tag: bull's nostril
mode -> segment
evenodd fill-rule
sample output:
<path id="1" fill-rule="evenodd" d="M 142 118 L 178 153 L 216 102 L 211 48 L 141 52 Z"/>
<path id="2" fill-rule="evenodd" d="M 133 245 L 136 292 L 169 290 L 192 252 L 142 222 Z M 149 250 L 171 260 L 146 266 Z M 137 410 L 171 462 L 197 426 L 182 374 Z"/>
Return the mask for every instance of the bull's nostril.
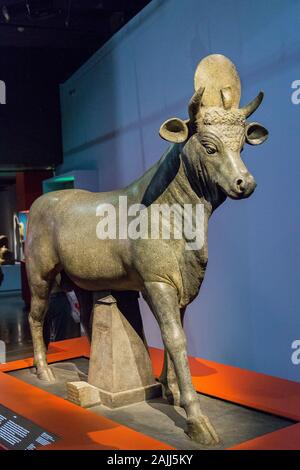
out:
<path id="1" fill-rule="evenodd" d="M 236 190 L 240 192 L 241 193 L 243 193 L 245 190 L 245 180 L 242 178 L 237 178 L 235 182 L 236 184 Z"/>

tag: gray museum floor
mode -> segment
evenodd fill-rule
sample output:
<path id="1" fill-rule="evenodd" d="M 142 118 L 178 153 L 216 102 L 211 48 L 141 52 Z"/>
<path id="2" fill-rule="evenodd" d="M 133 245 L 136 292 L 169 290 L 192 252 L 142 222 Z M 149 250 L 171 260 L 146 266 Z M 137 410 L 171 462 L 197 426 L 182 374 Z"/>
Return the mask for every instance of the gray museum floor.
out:
<path id="1" fill-rule="evenodd" d="M 93 407 L 90 410 L 169 444 L 178 449 L 203 449 L 202 445 L 192 442 L 184 433 L 185 427 L 184 411 L 180 408 L 171 406 L 164 399 L 154 399 L 149 401 L 112 410 L 102 405 Z M 206 396 L 199 395 L 203 411 L 211 418 L 222 441 L 220 445 L 214 448 L 223 449 L 245 441 L 285 427 L 293 423 L 291 421 L 236 405 L 225 401 Z M 0 295 L 0 338 L 7 343 L 7 361 L 32 356 L 32 348 L 27 318 L 27 312 L 23 310 L 23 303 L 19 295 Z M 61 397 L 66 398 L 66 382 L 70 381 L 85 380 L 87 376 L 88 362 L 87 358 L 79 358 L 71 361 L 52 365 L 58 382 L 52 384 L 48 384 L 37 379 L 34 373 L 34 369 L 27 369 L 11 372 L 10 374 L 22 380 Z"/>

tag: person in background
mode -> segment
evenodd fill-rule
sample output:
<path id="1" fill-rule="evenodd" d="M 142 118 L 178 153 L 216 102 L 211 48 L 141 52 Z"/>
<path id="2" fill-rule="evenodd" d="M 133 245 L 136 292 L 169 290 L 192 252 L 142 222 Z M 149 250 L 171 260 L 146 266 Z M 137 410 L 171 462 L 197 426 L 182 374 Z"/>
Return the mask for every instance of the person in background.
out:
<path id="1" fill-rule="evenodd" d="M 4 235 L 0 235 L 0 287 L 4 279 L 4 275 L 2 269 L 1 270 L 1 265 L 8 264 L 14 264 L 14 258 L 13 254 L 8 248 L 8 240 L 6 236 Z"/>
<path id="2" fill-rule="evenodd" d="M 3 235 L 0 235 L 0 265 L 3 264 L 14 264 L 15 262 L 13 253 L 8 249 L 8 240 L 7 236 Z"/>

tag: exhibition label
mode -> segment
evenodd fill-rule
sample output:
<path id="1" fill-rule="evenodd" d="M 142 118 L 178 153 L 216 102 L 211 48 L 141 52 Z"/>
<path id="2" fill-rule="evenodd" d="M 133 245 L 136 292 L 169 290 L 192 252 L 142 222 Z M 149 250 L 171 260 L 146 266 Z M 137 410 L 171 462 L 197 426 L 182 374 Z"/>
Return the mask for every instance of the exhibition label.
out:
<path id="1" fill-rule="evenodd" d="M 12 410 L 0 404 L 0 445 L 6 449 L 11 450 L 34 450 L 39 446 L 45 446 L 53 443 L 57 441 L 58 437 L 50 433 L 26 418 L 17 414 Z"/>

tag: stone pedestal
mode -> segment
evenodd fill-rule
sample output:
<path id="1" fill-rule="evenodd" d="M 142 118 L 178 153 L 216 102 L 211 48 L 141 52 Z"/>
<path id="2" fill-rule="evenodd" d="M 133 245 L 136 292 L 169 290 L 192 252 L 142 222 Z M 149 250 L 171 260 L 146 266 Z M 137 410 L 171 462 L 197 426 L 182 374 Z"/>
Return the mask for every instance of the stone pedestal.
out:
<path id="1" fill-rule="evenodd" d="M 111 408 L 118 407 L 156 397 L 161 395 L 161 385 L 155 382 L 148 350 L 145 340 L 137 298 L 137 294 L 129 292 L 111 294 L 107 292 L 97 294 L 94 299 L 92 338 L 88 383 L 99 389 L 101 403 Z"/>

